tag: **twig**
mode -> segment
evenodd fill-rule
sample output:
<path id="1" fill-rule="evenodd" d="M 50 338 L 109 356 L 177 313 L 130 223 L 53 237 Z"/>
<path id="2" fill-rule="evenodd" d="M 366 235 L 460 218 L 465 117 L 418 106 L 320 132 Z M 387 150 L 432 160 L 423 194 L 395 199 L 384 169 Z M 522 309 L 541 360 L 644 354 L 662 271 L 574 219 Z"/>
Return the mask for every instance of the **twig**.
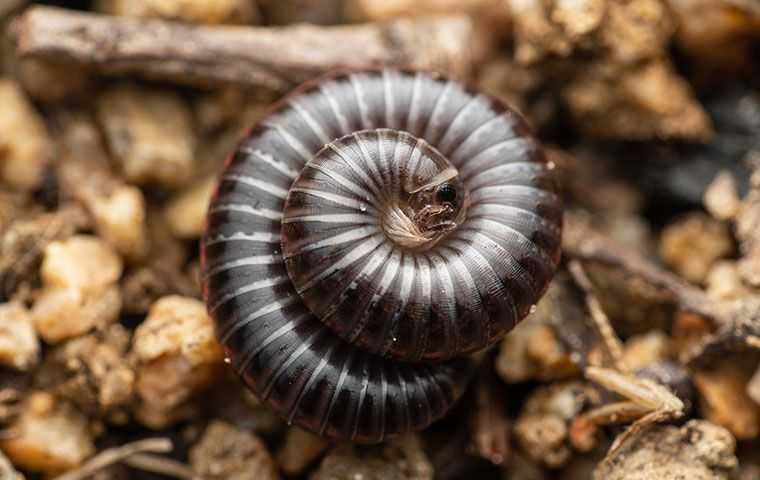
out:
<path id="1" fill-rule="evenodd" d="M 70 60 L 106 73 L 132 73 L 151 78 L 161 78 L 184 84 L 203 85 L 235 84 L 252 87 L 266 87 L 281 91 L 333 68 L 356 68 L 388 65 L 444 71 L 455 76 L 466 76 L 472 65 L 471 52 L 473 25 L 467 15 L 421 19 L 401 19 L 385 23 L 327 27 L 304 25 L 279 27 L 195 26 L 159 20 L 147 20 L 85 13 L 49 7 L 33 7 L 17 19 L 13 29 L 19 55 Z"/>
<path id="2" fill-rule="evenodd" d="M 703 290 L 689 284 L 676 275 L 667 271 L 645 258 L 630 250 L 625 249 L 600 233 L 576 220 L 570 215 L 565 218 L 565 237 L 563 241 L 563 250 L 568 256 L 582 260 L 596 262 L 621 268 L 627 273 L 640 278 L 652 286 L 668 293 L 682 309 L 707 317 L 719 323 L 723 321 L 724 317 L 715 303 L 707 295 Z"/>
<path id="3" fill-rule="evenodd" d="M 511 422 L 507 417 L 504 397 L 501 391 L 502 384 L 498 381 L 494 372 L 491 368 L 482 368 L 478 378 L 475 392 L 477 405 L 473 418 L 472 430 L 474 453 L 496 465 L 501 465 L 507 462 L 511 453 L 510 436 L 510 430 Z M 488 364 L 493 365 L 493 358 Z"/>
<path id="4" fill-rule="evenodd" d="M 591 228 L 571 214 L 566 217 L 563 244 L 564 253 L 570 257 L 585 261 L 601 263 L 619 268 L 627 274 L 637 277 L 654 287 L 666 292 L 681 309 L 695 313 L 712 321 L 717 329 L 692 350 L 686 353 L 682 361 L 696 368 L 730 352 L 740 351 L 747 348 L 760 350 L 760 296 L 755 295 L 729 302 L 717 302 L 710 298 L 703 290 L 689 284 L 674 274 L 667 271 L 632 251 L 626 250 L 607 237 Z"/>
<path id="5" fill-rule="evenodd" d="M 576 261 L 571 261 L 568 267 L 571 274 L 577 285 L 584 291 L 586 304 L 590 314 L 592 321 L 613 364 L 616 368 L 620 368 L 620 361 L 623 355 L 623 346 L 603 310 L 599 301 L 593 294 L 593 287 L 585 271 L 580 263 Z"/>
<path id="6" fill-rule="evenodd" d="M 185 480 L 200 480 L 201 478 L 189 467 L 183 463 L 172 459 L 160 456 L 148 454 L 138 453 L 124 460 L 125 464 L 131 467 L 150 472 Z"/>
<path id="7" fill-rule="evenodd" d="M 113 464 L 120 462 L 133 455 L 142 452 L 149 452 L 164 453 L 172 450 L 172 442 L 167 438 L 151 438 L 137 441 L 113 448 L 107 449 L 96 455 L 76 469 L 65 473 L 57 477 L 56 480 L 83 480 L 100 470 Z"/>

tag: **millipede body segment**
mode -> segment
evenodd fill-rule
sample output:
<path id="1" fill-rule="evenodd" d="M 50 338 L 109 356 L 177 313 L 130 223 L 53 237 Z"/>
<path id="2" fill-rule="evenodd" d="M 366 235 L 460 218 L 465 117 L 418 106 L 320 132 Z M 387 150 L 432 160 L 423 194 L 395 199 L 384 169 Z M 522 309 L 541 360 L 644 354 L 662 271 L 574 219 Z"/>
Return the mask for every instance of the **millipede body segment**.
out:
<path id="1" fill-rule="evenodd" d="M 326 436 L 376 443 L 391 435 L 422 429 L 443 415 L 464 391 L 473 364 L 466 355 L 495 343 L 526 316 L 548 287 L 559 258 L 562 211 L 555 174 L 519 114 L 496 101 L 431 73 L 385 70 L 338 73 L 305 85 L 284 99 L 242 142 L 225 167 L 209 211 L 202 249 L 204 294 L 219 337 L 235 369 L 257 396 L 289 421 Z"/>

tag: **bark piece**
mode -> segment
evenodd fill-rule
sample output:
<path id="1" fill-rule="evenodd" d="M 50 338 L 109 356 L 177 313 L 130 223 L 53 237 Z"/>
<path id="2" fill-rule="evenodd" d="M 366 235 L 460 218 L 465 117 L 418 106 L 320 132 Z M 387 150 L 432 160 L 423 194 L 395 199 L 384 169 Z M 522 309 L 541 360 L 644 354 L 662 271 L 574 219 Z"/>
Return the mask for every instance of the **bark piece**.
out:
<path id="1" fill-rule="evenodd" d="M 185 84 L 206 85 L 235 84 L 284 91 L 298 83 L 334 68 L 390 65 L 444 71 L 456 77 L 465 77 L 477 60 L 471 53 L 471 39 L 474 33 L 472 21 L 466 15 L 417 20 L 403 19 L 384 24 L 326 27 L 303 25 L 269 28 L 191 26 L 155 20 L 142 20 L 74 12 L 46 7 L 35 7 L 20 17 L 15 26 L 18 55 L 63 58 L 90 65 L 106 73 L 135 73 L 152 78 L 158 77 Z"/>

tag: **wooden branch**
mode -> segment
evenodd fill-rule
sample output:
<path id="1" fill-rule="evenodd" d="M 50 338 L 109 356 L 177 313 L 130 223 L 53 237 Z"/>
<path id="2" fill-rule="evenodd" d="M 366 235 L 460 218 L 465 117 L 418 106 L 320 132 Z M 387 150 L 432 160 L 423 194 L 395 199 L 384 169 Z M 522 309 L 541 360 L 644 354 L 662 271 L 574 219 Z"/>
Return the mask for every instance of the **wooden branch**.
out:
<path id="1" fill-rule="evenodd" d="M 173 449 L 171 441 L 167 438 L 150 438 L 137 441 L 120 446 L 107 449 L 102 451 L 75 469 L 58 476 L 55 480 L 82 480 L 87 478 L 102 469 L 119 462 L 123 461 L 133 455 L 143 452 L 155 452 L 164 453 L 169 452 Z"/>
<path id="2" fill-rule="evenodd" d="M 391 22 L 329 27 L 302 25 L 281 27 L 197 26 L 159 20 L 149 20 L 85 13 L 49 7 L 33 7 L 18 18 L 13 27 L 17 51 L 20 56 L 71 60 L 109 74 L 133 74 L 185 84 L 207 86 L 233 84 L 284 91 L 305 80 L 335 68 L 357 68 L 387 65 L 443 71 L 455 77 L 466 77 L 472 65 L 473 25 L 468 17 L 460 16 L 396 20 Z"/>
<path id="3" fill-rule="evenodd" d="M 191 467 L 174 459 L 163 456 L 146 453 L 138 453 L 124 459 L 123 463 L 131 467 L 145 471 L 184 480 L 203 480 L 200 476 L 195 474 Z"/>
<path id="4" fill-rule="evenodd" d="M 587 275 L 581 263 L 576 260 L 571 260 L 567 266 L 576 284 L 583 290 L 585 297 L 586 307 L 588 311 L 593 325 L 613 365 L 616 369 L 620 369 L 623 356 L 624 347 L 611 324 L 598 299 L 594 294 L 594 287 Z"/>

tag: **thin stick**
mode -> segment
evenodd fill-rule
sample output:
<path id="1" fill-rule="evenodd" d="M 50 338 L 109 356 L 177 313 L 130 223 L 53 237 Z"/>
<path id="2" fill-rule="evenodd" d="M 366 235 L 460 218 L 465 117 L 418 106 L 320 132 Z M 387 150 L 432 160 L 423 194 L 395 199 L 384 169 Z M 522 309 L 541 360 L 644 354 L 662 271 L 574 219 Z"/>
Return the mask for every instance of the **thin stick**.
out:
<path id="1" fill-rule="evenodd" d="M 39 6 L 31 8 L 17 19 L 13 27 L 18 55 L 70 60 L 106 73 L 134 73 L 145 77 L 166 79 L 183 84 L 210 86 L 233 84 L 284 91 L 296 84 L 334 68 L 357 68 L 387 65 L 437 70 L 444 66 L 452 76 L 466 76 L 477 59 L 470 58 L 474 28 L 471 20 L 465 15 L 446 17 L 395 20 L 390 22 L 326 27 L 305 24 L 281 27 L 197 26 L 165 21 L 118 17 Z"/>
<path id="2" fill-rule="evenodd" d="M 131 467 L 150 472 L 185 480 L 199 480 L 200 478 L 190 467 L 183 463 L 173 459 L 145 453 L 138 453 L 125 459 L 123 463 Z"/>
<path id="3" fill-rule="evenodd" d="M 620 369 L 620 361 L 623 355 L 623 346 L 621 341 L 615 332 L 607 316 L 604 312 L 598 299 L 593 294 L 593 286 L 581 264 L 577 261 L 573 260 L 569 264 L 568 268 L 578 286 L 584 291 L 586 304 L 590 314 L 593 323 L 612 362 L 614 367 Z"/>
<path id="4" fill-rule="evenodd" d="M 510 429 L 511 423 L 506 414 L 505 401 L 501 389 L 502 385 L 497 379 L 492 367 L 482 368 L 478 377 L 475 391 L 477 406 L 472 421 L 472 440 L 475 453 L 496 465 L 501 465 L 507 462 L 511 454 L 510 435 Z M 493 356 L 489 364 L 493 366 Z"/>
<path id="5" fill-rule="evenodd" d="M 702 289 L 689 284 L 675 274 L 669 272 L 642 256 L 617 244 L 607 237 L 578 221 L 571 215 L 567 215 L 565 225 L 565 235 L 563 241 L 563 251 L 569 256 L 577 259 L 596 262 L 621 268 L 627 273 L 642 279 L 652 286 L 668 293 L 682 309 L 696 313 L 720 323 L 724 322 L 724 317 L 713 302 Z"/>
<path id="6" fill-rule="evenodd" d="M 171 451 L 173 447 L 171 441 L 167 438 L 151 438 L 137 441 L 120 446 L 104 450 L 77 468 L 56 477 L 56 480 L 83 480 L 100 470 L 111 465 L 119 462 L 137 453 L 146 452 L 166 453 Z"/>

